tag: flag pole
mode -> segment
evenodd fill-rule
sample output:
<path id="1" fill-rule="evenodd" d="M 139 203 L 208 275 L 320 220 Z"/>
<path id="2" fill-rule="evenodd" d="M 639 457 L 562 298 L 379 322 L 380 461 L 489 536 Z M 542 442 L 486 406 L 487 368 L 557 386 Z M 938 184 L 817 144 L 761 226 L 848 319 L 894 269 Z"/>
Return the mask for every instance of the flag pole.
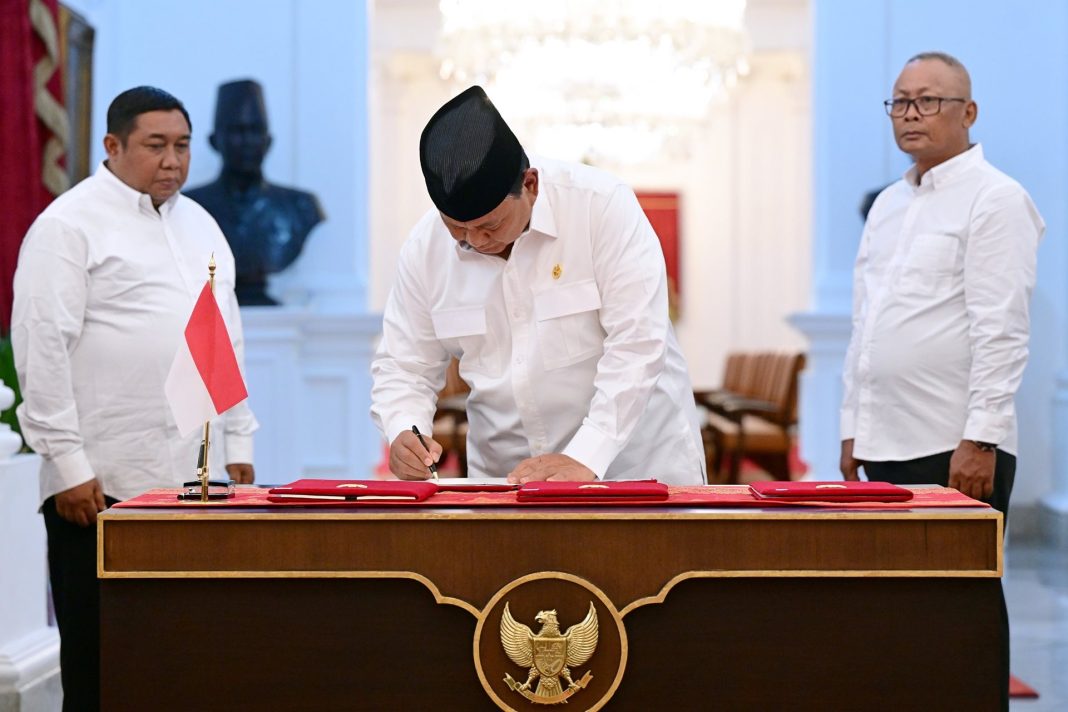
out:
<path id="1" fill-rule="evenodd" d="M 209 501 L 209 459 L 210 437 L 210 420 L 206 420 L 204 424 L 204 433 L 198 460 L 198 468 L 197 472 L 201 485 L 201 501 L 205 502 Z M 210 290 L 214 293 L 214 287 L 216 264 L 214 257 L 214 252 L 212 252 L 208 267 Z"/>

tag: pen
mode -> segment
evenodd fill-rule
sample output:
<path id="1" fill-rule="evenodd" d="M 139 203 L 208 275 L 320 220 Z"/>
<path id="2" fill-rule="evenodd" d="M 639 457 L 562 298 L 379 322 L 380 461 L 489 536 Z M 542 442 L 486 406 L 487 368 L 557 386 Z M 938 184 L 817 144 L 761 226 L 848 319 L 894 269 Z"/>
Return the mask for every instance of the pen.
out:
<path id="1" fill-rule="evenodd" d="M 414 424 L 412 427 L 412 431 L 417 437 L 420 443 L 427 452 L 430 453 L 425 441 L 418 429 Z M 436 465 L 437 464 L 431 463 L 428 468 L 431 474 L 433 479 L 438 479 L 438 473 Z"/>

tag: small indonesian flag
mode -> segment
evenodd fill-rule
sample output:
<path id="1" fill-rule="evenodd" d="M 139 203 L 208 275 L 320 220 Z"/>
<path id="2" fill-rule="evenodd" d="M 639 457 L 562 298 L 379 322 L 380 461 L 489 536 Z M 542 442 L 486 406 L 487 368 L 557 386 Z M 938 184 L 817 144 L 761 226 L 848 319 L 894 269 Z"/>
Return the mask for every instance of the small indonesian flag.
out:
<path id="1" fill-rule="evenodd" d="M 194 307 L 165 384 L 165 393 L 179 430 L 184 437 L 209 420 L 247 398 L 247 392 L 227 329 L 209 282 L 204 287 Z"/>

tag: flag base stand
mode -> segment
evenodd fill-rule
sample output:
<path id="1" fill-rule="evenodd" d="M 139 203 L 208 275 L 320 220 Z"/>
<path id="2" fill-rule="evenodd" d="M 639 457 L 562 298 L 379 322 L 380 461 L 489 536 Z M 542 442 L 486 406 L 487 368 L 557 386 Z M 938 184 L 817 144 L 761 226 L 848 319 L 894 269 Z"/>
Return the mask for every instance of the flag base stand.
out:
<path id="1" fill-rule="evenodd" d="M 185 482 L 182 484 L 183 491 L 177 495 L 177 499 L 187 501 L 221 500 L 233 498 L 236 492 L 236 484 L 234 480 L 210 480 L 204 483 L 198 480 Z M 208 491 L 205 499 L 203 490 L 206 485 Z"/>

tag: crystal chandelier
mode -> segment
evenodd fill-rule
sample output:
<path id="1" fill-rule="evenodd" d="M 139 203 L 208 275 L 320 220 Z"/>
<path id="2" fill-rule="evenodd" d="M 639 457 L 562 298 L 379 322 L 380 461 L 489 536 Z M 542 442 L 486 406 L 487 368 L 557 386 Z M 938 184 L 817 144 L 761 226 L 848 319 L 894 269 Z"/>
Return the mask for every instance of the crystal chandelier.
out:
<path id="1" fill-rule="evenodd" d="M 501 111 L 533 149 L 553 156 L 594 161 L 634 162 L 656 156 L 708 116 L 710 105 L 723 97 L 746 70 L 747 41 L 742 27 L 746 0 L 446 0 L 441 0 L 442 28 L 439 47 L 442 77 L 459 85 L 482 83 Z"/>

